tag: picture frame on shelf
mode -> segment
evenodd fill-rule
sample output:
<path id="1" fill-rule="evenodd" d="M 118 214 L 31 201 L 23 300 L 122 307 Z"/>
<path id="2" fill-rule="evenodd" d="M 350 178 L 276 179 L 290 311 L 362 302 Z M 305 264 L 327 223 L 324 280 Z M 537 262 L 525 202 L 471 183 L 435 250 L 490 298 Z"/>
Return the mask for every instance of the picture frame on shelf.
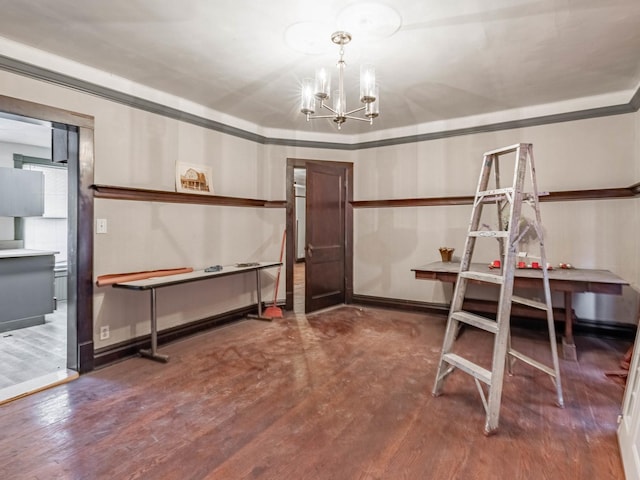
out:
<path id="1" fill-rule="evenodd" d="M 214 195 L 214 191 L 212 183 L 212 167 L 205 165 L 180 162 L 176 162 L 176 192 L 210 195 Z"/>

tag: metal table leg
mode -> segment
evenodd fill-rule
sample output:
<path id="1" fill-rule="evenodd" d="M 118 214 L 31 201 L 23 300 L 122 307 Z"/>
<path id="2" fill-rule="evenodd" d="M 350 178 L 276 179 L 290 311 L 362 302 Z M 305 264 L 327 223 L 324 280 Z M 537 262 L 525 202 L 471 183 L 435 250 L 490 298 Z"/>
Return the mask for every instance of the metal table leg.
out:
<path id="1" fill-rule="evenodd" d="M 169 361 L 169 356 L 157 353 L 157 326 L 156 303 L 156 288 L 150 288 L 150 306 L 151 328 L 151 349 L 141 349 L 139 353 L 142 356 L 157 361 L 165 363 Z"/>
<path id="2" fill-rule="evenodd" d="M 261 279 L 260 274 L 261 270 L 256 268 L 255 270 L 256 276 L 256 291 L 258 307 L 258 315 L 248 315 L 249 319 L 250 318 L 266 321 L 272 321 L 272 318 L 263 316 L 262 304 L 261 293 Z"/>

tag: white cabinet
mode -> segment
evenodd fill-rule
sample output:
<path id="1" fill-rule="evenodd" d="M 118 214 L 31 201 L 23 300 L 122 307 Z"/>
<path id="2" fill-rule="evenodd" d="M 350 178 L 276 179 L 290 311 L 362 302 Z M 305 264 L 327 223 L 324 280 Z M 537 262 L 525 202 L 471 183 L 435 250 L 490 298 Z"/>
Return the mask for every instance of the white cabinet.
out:
<path id="1" fill-rule="evenodd" d="M 640 380 L 640 346 L 638 343 L 638 336 L 636 336 L 636 340 L 623 401 L 621 421 L 618 430 L 618 437 L 625 474 L 627 479 L 636 479 L 640 478 Z"/>

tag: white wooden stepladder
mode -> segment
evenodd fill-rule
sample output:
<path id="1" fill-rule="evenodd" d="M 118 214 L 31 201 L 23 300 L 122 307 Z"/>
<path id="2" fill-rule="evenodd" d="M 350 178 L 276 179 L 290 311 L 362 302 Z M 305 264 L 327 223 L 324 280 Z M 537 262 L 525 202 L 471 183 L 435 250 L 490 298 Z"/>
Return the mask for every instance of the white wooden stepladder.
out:
<path id="1" fill-rule="evenodd" d="M 521 143 L 485 153 L 478 183 L 461 264 L 451 303 L 442 350 L 433 392 L 433 396 L 440 396 L 446 376 L 458 369 L 472 376 L 478 388 L 486 414 L 485 435 L 493 434 L 498 427 L 504 372 L 507 361 L 510 372 L 513 362 L 517 359 L 534 367 L 549 375 L 556 389 L 558 406 L 564 407 L 548 275 L 540 213 L 532 144 Z M 552 368 L 511 348 L 510 319 L 512 301 L 546 311 L 552 361 Z M 540 261 L 545 303 L 513 295 L 513 284 L 519 243 L 529 229 L 533 227 L 540 249 Z M 491 371 L 452 351 L 461 324 L 479 328 L 495 335 L 492 358 Z M 498 285 L 500 289 L 496 319 L 485 318 L 462 309 L 467 287 L 469 282 Z M 498 240 L 501 263 L 497 273 L 471 270 L 472 258 L 477 239 L 494 238 Z M 501 188 L 500 181 L 499 157 L 515 153 L 515 161 L 512 187 Z M 498 229 L 493 231 L 480 228 L 483 207 L 490 204 L 497 206 Z M 535 212 L 535 220 L 524 227 L 521 221 L 521 208 L 523 203 L 529 204 Z M 523 193 L 528 170 L 533 192 Z M 495 188 L 488 189 L 492 170 L 495 174 Z M 488 400 L 482 386 L 480 381 L 488 385 Z"/>

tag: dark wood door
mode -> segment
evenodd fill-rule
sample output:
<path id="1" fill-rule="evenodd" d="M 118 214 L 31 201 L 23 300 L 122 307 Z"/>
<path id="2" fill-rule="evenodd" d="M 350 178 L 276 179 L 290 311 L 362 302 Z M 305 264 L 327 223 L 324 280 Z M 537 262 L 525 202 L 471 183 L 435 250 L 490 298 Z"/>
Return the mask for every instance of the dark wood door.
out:
<path id="1" fill-rule="evenodd" d="M 333 165 L 323 165 L 315 163 L 307 163 L 306 211 L 305 284 L 305 311 L 309 312 L 345 302 L 345 242 L 346 172 L 344 167 Z"/>

